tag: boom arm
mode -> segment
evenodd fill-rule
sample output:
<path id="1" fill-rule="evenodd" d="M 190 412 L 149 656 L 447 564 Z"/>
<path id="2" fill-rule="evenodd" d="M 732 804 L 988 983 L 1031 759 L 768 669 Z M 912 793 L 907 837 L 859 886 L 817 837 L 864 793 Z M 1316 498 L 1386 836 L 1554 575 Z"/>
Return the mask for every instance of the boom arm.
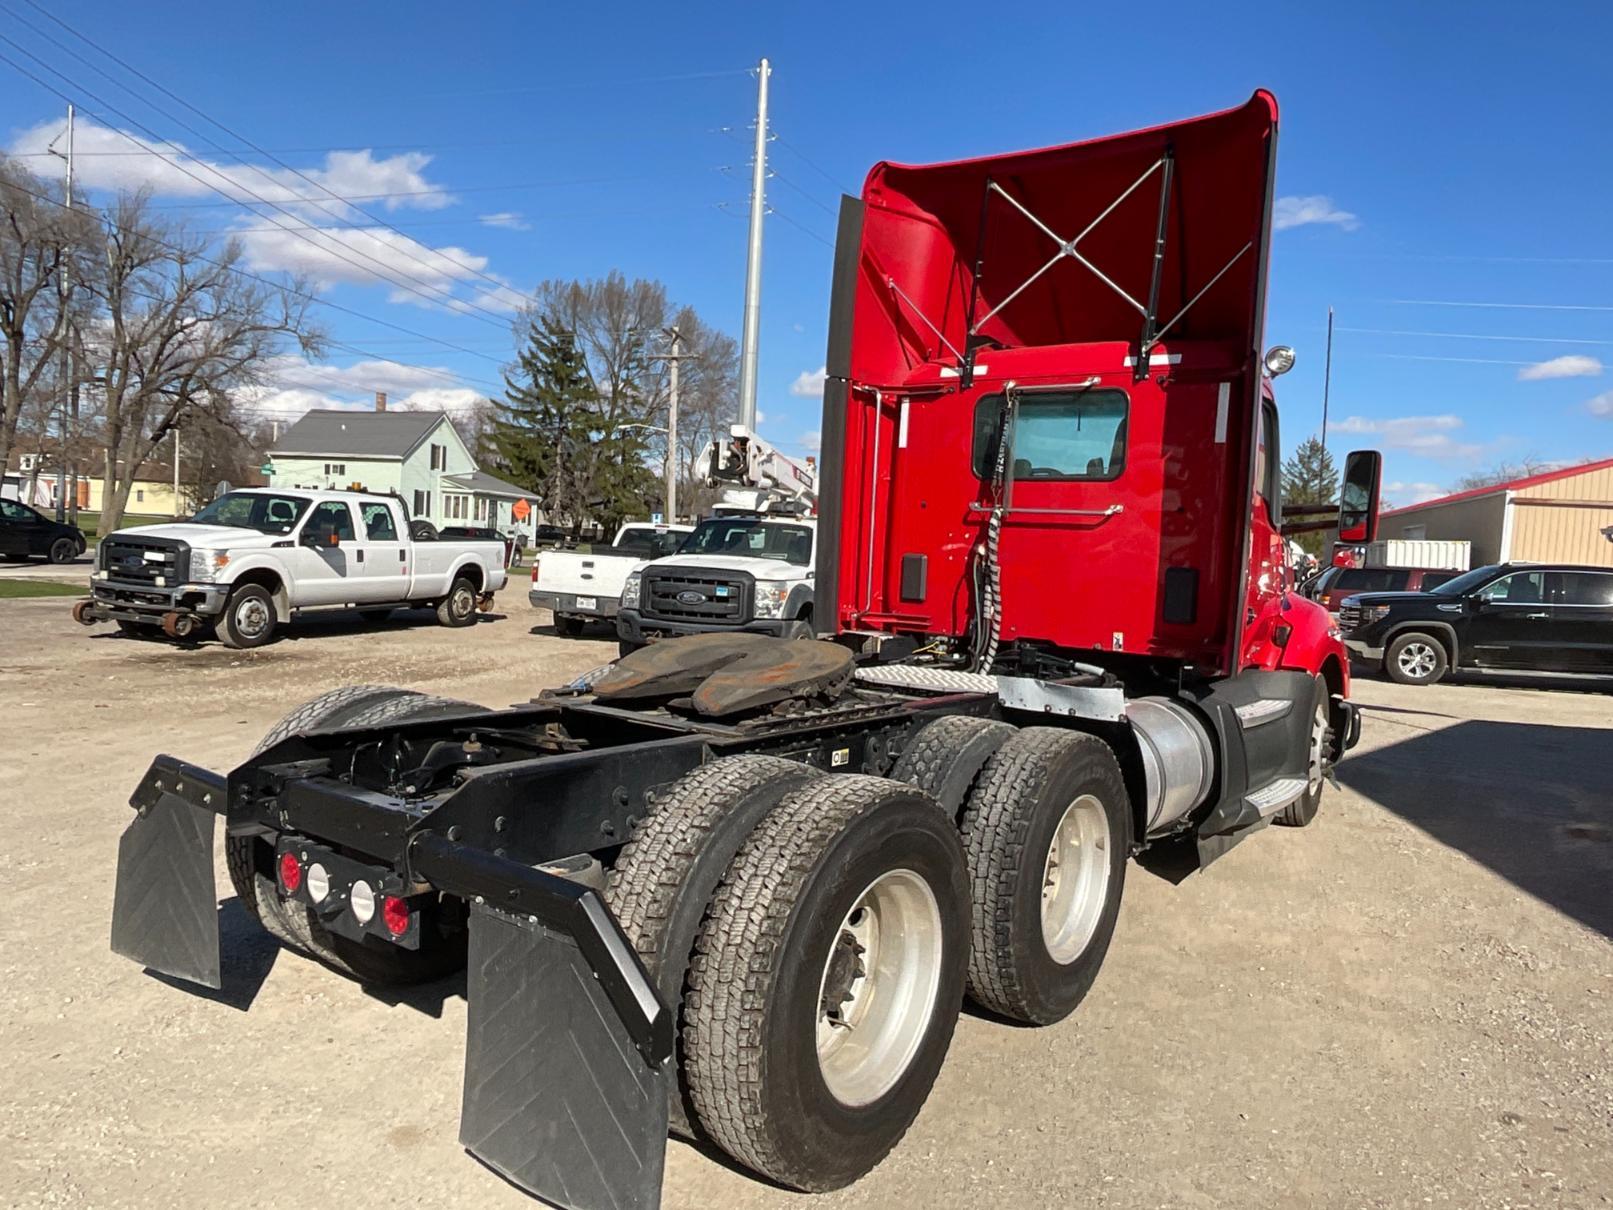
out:
<path id="1" fill-rule="evenodd" d="M 794 505 L 815 512 L 817 504 L 817 476 L 815 468 L 803 465 L 788 457 L 743 424 L 731 426 L 729 438 L 712 441 L 702 456 L 706 484 L 713 487 L 731 485 L 739 490 L 725 491 L 725 503 L 757 511 L 780 510 L 779 505 Z"/>

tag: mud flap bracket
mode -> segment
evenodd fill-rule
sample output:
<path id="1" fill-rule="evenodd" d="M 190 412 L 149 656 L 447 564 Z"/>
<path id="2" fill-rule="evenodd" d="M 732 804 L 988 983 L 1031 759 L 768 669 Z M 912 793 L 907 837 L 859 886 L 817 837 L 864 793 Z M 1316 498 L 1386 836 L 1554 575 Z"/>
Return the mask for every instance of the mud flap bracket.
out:
<path id="1" fill-rule="evenodd" d="M 634 1041 L 576 940 L 530 916 L 513 914 L 476 904 L 471 915 L 468 964 L 468 1030 L 460 1142 L 474 1155 L 516 1185 L 568 1210 L 652 1210 L 659 1205 L 667 1135 L 673 1065 L 670 1057 L 651 1062 Z"/>

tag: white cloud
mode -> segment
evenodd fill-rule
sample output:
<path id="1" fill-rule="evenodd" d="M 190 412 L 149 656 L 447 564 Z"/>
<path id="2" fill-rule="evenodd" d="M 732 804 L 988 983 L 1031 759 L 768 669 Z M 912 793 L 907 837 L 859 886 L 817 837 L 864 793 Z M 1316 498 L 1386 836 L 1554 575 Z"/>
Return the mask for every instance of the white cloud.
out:
<path id="1" fill-rule="evenodd" d="M 238 401 L 254 419 L 291 422 L 314 407 L 364 411 L 374 407 L 374 394 L 378 391 L 387 393 L 389 410 L 442 410 L 452 414 L 486 398 L 485 393 L 460 385 L 459 376 L 444 368 L 406 365 L 388 361 L 366 360 L 344 366 L 312 364 L 292 355 L 283 355 L 271 361 L 260 387 L 239 393 Z"/>
<path id="2" fill-rule="evenodd" d="M 511 211 L 503 211 L 478 216 L 478 221 L 486 226 L 521 231 L 531 230 L 531 224 L 526 221 L 522 213 Z"/>
<path id="3" fill-rule="evenodd" d="M 1460 441 L 1454 434 L 1462 430 L 1464 423 L 1462 418 L 1449 414 L 1384 419 L 1350 416 L 1327 425 L 1330 432 L 1370 437 L 1376 445 L 1386 449 L 1401 450 L 1423 456 L 1441 458 L 1465 458 L 1477 456 L 1484 448 L 1479 444 Z"/>
<path id="4" fill-rule="evenodd" d="M 803 371 L 790 386 L 790 393 L 799 397 L 821 399 L 826 379 L 826 366 L 816 371 Z"/>
<path id="5" fill-rule="evenodd" d="M 799 446 L 810 455 L 817 455 L 821 448 L 821 434 L 817 431 L 813 431 L 802 434 L 798 441 Z"/>
<path id="6" fill-rule="evenodd" d="M 1600 375 L 1604 369 L 1602 362 L 1596 357 L 1581 355 L 1567 355 L 1528 365 L 1518 371 L 1517 378 L 1521 381 L 1528 381 Z"/>
<path id="7" fill-rule="evenodd" d="M 1587 410 L 1593 415 L 1604 417 L 1613 417 L 1613 391 L 1609 391 L 1592 398 L 1586 404 Z"/>
<path id="8" fill-rule="evenodd" d="M 792 330 L 798 334 L 806 332 L 803 324 L 797 322 L 792 324 Z"/>
<path id="9" fill-rule="evenodd" d="M 1437 484 L 1419 481 L 1412 482 L 1395 481 L 1383 484 L 1382 493 L 1386 499 L 1393 499 L 1397 505 L 1422 503 L 1446 495 L 1446 491 Z"/>
<path id="10" fill-rule="evenodd" d="M 225 163 L 191 152 L 183 143 L 156 140 L 80 119 L 75 129 L 75 179 L 81 186 L 114 190 L 150 189 L 155 196 L 209 199 L 222 195 L 238 202 L 254 203 L 254 196 L 293 209 L 312 219 L 354 221 L 355 210 L 325 193 L 381 205 L 388 210 L 407 208 L 435 210 L 453 203 L 455 197 L 423 175 L 433 157 L 410 151 L 377 159 L 369 149 L 327 152 L 321 165 L 298 166 L 297 173 L 278 166 Z M 54 119 L 22 132 L 12 142 L 10 152 L 38 157 L 62 134 L 62 124 Z M 61 172 L 61 160 L 40 156 L 33 165 L 41 173 Z"/>
<path id="11" fill-rule="evenodd" d="M 758 430 L 766 419 L 766 413 L 758 407 L 755 414 L 755 425 Z"/>
<path id="12" fill-rule="evenodd" d="M 1283 196 L 1275 201 L 1273 216 L 1274 230 L 1284 230 L 1305 225 L 1322 224 L 1335 225 L 1346 231 L 1354 231 L 1360 224 L 1356 214 L 1338 208 L 1328 196 L 1324 195 Z"/>

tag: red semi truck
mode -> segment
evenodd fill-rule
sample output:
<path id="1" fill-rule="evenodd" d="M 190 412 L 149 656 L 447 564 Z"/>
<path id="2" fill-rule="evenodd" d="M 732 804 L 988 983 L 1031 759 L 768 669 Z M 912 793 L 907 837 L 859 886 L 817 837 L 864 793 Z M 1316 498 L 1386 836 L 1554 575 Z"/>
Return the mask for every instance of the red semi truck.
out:
<path id="1" fill-rule="evenodd" d="M 1130 857 L 1155 846 L 1185 846 L 1206 863 L 1272 821 L 1303 826 L 1315 816 L 1329 772 L 1358 734 L 1344 650 L 1324 610 L 1290 591 L 1283 532 L 1338 524 L 1347 541 L 1372 539 L 1379 458 L 1351 454 L 1337 520 L 1283 525 L 1272 380 L 1293 354 L 1260 351 L 1278 114 L 1264 92 L 1239 109 L 1095 142 L 936 166 L 877 165 L 859 199 L 844 199 L 834 270 L 815 621 L 822 642 L 717 633 L 656 643 L 566 687 L 503 710 L 366 685 L 323 695 L 292 713 L 228 776 L 158 756 L 138 787 L 119 855 L 112 947 L 155 970 L 216 987 L 221 977 L 212 843 L 222 815 L 230 879 L 244 907 L 281 941 L 371 984 L 429 980 L 468 963 L 469 1030 L 460 1141 L 517 1185 L 568 1208 L 657 1205 L 667 1131 L 704 1139 L 763 1176 L 808 1191 L 848 1185 L 894 1148 L 931 1090 L 965 995 L 1008 1018 L 1048 1026 L 1077 1008 L 1107 955 Z"/>

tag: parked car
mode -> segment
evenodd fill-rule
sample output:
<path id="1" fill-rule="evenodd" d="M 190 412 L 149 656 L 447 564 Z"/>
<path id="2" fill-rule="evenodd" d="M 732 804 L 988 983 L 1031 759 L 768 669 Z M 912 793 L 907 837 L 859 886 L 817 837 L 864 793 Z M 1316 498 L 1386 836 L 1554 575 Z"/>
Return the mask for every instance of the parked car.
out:
<path id="1" fill-rule="evenodd" d="M 588 621 L 616 618 L 624 584 L 633 568 L 644 561 L 674 553 L 690 533 L 693 527 L 633 521 L 622 526 L 609 546 L 585 545 L 570 549 L 554 549 L 538 552 L 533 561 L 529 599 L 533 606 L 552 610 L 556 630 L 561 634 L 576 636 Z"/>
<path id="2" fill-rule="evenodd" d="M 1613 673 L 1613 568 L 1510 563 L 1480 567 L 1451 579 L 1424 593 L 1382 592 L 1349 596 L 1340 610 L 1340 627 L 1352 656 L 1380 666 L 1390 679 L 1403 684 L 1433 684 L 1453 669 L 1471 668 Z"/>
<path id="3" fill-rule="evenodd" d="M 0 500 L 0 557 L 15 559 L 42 557 L 55 564 L 65 564 L 77 558 L 86 548 L 86 538 L 77 528 L 47 518 L 29 506 L 12 500 Z"/>
<path id="4" fill-rule="evenodd" d="M 125 633 L 185 638 L 212 623 L 226 646 L 253 649 L 270 641 L 280 625 L 305 612 L 335 610 L 382 614 L 403 606 L 432 605 L 442 625 L 465 626 L 474 622 L 479 598 L 486 602 L 506 581 L 502 542 L 416 539 L 401 498 L 364 492 L 244 489 L 220 495 L 186 523 L 137 527 L 108 534 L 99 545 L 90 598 L 74 605 L 74 618 L 85 625 L 114 620 Z"/>
<path id="5" fill-rule="evenodd" d="M 1325 569 L 1302 586 L 1301 594 L 1321 604 L 1332 613 L 1338 613 L 1345 599 L 1356 594 L 1376 592 L 1426 592 L 1463 574 L 1459 570 L 1420 568 L 1359 568 L 1334 565 Z"/>

